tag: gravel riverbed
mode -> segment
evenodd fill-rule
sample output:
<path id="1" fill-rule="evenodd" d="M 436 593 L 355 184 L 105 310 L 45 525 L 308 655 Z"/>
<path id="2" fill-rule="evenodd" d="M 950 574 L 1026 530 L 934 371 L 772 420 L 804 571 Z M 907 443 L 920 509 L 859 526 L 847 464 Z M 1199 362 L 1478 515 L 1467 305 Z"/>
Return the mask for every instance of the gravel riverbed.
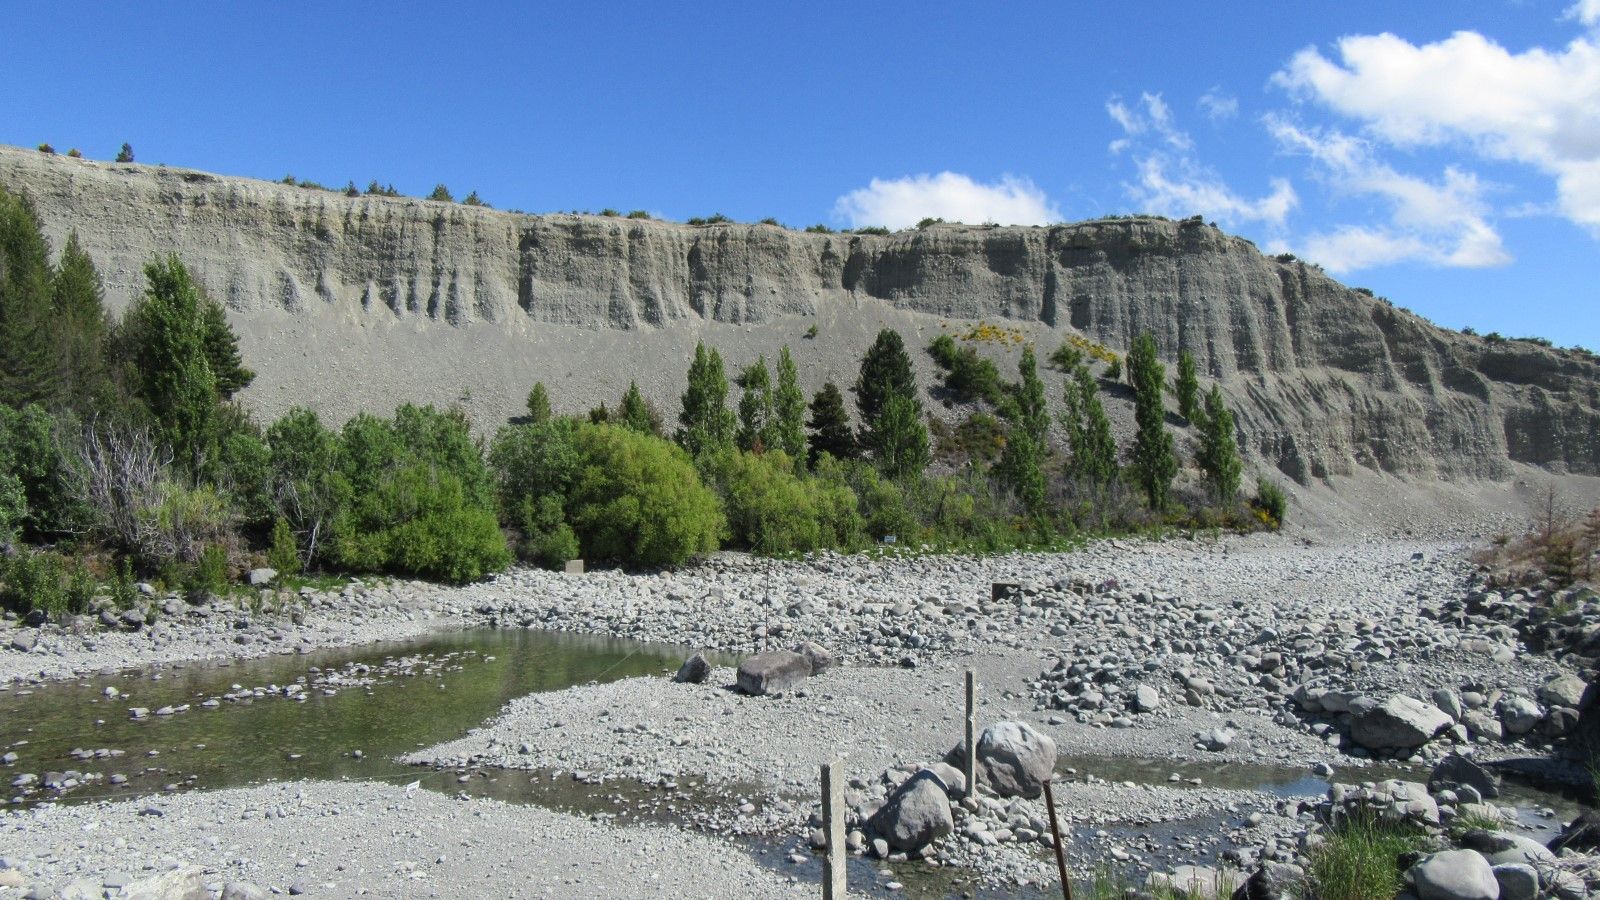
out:
<path id="1" fill-rule="evenodd" d="M 485 624 L 600 634 L 744 654 L 816 642 L 840 663 L 778 697 L 750 697 L 733 691 L 734 671 L 717 667 L 701 685 L 635 677 L 524 697 L 460 740 L 419 750 L 406 761 L 472 778 L 522 771 L 593 786 L 618 781 L 666 792 L 689 779 L 708 788 L 702 805 L 677 815 L 692 830 L 612 824 L 578 815 L 366 784 L 292 783 L 163 798 L 188 841 L 144 844 L 143 801 L 12 812 L 0 821 L 7 860 L 38 884 L 106 872 L 115 859 L 73 849 L 93 821 L 100 846 L 137 845 L 142 866 L 168 858 L 201 865 L 213 881 L 239 868 L 193 824 L 228 820 L 222 841 L 248 846 L 262 882 L 285 883 L 303 853 L 280 841 L 326 842 L 361 878 L 309 862 L 301 884 L 317 896 L 351 896 L 368 878 L 395 877 L 412 896 L 478 896 L 477 885 L 537 885 L 568 896 L 585 894 L 562 878 L 606 879 L 634 896 L 704 895 L 662 870 L 656 883 L 623 864 L 641 841 L 670 841 L 689 874 L 714 857 L 733 896 L 776 896 L 792 886 L 731 843 L 737 835 L 785 842 L 800 867 L 813 819 L 818 765 L 839 756 L 852 778 L 850 801 L 869 803 L 916 768 L 940 760 L 961 738 L 963 671 L 977 673 L 980 724 L 1023 720 L 1053 738 L 1064 757 L 1156 759 L 1195 763 L 1359 770 L 1373 757 L 1340 726 L 1294 702 L 1296 688 L 1428 697 L 1432 691 L 1531 697 L 1554 675 L 1571 670 L 1553 656 L 1528 653 L 1513 628 L 1439 613 L 1474 590 L 1466 545 L 1452 540 L 1315 543 L 1282 534 L 1192 540 L 1099 542 L 1072 553 L 871 558 L 828 556 L 785 562 L 725 554 L 673 572 L 569 575 L 522 569 L 461 589 L 396 581 L 267 602 L 266 610 L 180 606 L 140 631 L 108 631 L 81 623 L 32 629 L 0 624 L 0 681 L 17 691 L 42 682 L 128 666 L 309 651 Z M 1247 787 L 1123 781 L 1068 772 L 1058 801 L 1085 852 L 1150 864 L 1286 840 L 1296 829 L 1279 796 Z M 970 833 L 930 864 L 973 868 L 991 882 L 1036 884 L 1053 879 L 1052 866 L 1038 842 L 989 843 Z M 433 834 L 464 826 L 478 835 L 519 817 L 580 838 L 535 852 L 468 857 L 434 849 Z M 1484 757 L 1548 752 L 1544 731 L 1530 731 L 1512 747 L 1463 730 L 1462 748 Z M 314 828 L 243 813 L 288 798 L 314 811 Z M 1025 805 L 991 812 L 1028 836 L 1042 807 Z M 444 855 L 446 872 L 399 876 L 390 855 L 416 863 Z M 383 820 L 380 837 L 352 837 L 364 817 Z M 615 871 L 585 864 L 584 853 L 618 861 Z M 1424 747 L 1415 762 L 1428 762 L 1444 749 Z"/>

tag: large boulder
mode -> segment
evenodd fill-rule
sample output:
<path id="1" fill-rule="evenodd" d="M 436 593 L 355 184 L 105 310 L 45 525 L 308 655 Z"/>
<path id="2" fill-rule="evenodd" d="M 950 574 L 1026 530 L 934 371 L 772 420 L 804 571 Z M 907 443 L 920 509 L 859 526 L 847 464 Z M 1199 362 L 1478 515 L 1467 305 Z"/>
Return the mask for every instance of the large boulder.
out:
<path id="1" fill-rule="evenodd" d="M 1273 862 L 1265 862 L 1241 885 L 1234 891 L 1231 900 L 1293 900 L 1299 896 L 1307 881 L 1304 870 L 1297 865 Z"/>
<path id="2" fill-rule="evenodd" d="M 1175 896 L 1191 900 L 1226 900 L 1234 895 L 1236 885 L 1239 880 L 1237 873 L 1227 872 L 1207 866 L 1180 865 L 1170 872 L 1153 872 L 1146 878 L 1146 888 L 1162 896 Z"/>
<path id="3" fill-rule="evenodd" d="M 1548 849 L 1557 852 L 1566 849 L 1582 854 L 1600 850 L 1600 812 L 1593 810 L 1586 810 L 1566 825 L 1560 834 L 1549 842 Z"/>
<path id="4" fill-rule="evenodd" d="M 1533 730 L 1544 716 L 1544 710 L 1536 703 L 1527 697 L 1511 697 L 1501 702 L 1500 715 L 1505 732 L 1514 735 L 1524 735 Z"/>
<path id="5" fill-rule="evenodd" d="M 812 674 L 812 663 L 802 654 L 780 650 L 761 653 L 746 659 L 737 669 L 737 687 L 746 694 L 761 696 L 788 691 L 802 682 Z"/>
<path id="6" fill-rule="evenodd" d="M 1472 850 L 1452 850 L 1429 855 L 1414 865 L 1408 873 L 1415 887 L 1419 900 L 1499 900 L 1500 888 L 1491 866 L 1483 856 Z"/>
<path id="7" fill-rule="evenodd" d="M 976 752 L 980 780 L 1002 797 L 1038 798 L 1042 793 L 1045 782 L 1052 777 L 1058 751 L 1053 739 L 1024 722 L 1008 721 L 994 724 L 984 729 L 978 738 Z"/>
<path id="8" fill-rule="evenodd" d="M 1549 705 L 1576 708 L 1580 705 L 1587 686 L 1584 680 L 1575 675 L 1568 673 L 1554 676 L 1543 684 L 1537 692 L 1540 700 Z"/>
<path id="9" fill-rule="evenodd" d="M 1355 716 L 1351 724 L 1351 733 L 1356 742 L 1370 749 L 1410 749 L 1422 746 L 1453 724 L 1451 718 L 1438 708 L 1406 696 L 1397 694 Z"/>
<path id="10" fill-rule="evenodd" d="M 1540 888 L 1538 873 L 1533 867 L 1525 864 L 1506 864 L 1493 866 L 1493 871 L 1500 887 L 1500 900 L 1537 900 Z"/>
<path id="11" fill-rule="evenodd" d="M 945 787 L 935 773 L 925 769 L 914 775 L 898 787 L 870 820 L 870 827 L 893 847 L 906 852 L 913 852 L 952 832 L 954 825 L 949 799 Z"/>
<path id="12" fill-rule="evenodd" d="M 683 662 L 673 680 L 678 683 L 701 684 L 709 677 L 712 667 L 703 654 L 696 653 Z"/>
<path id="13" fill-rule="evenodd" d="M 1430 790 L 1436 791 L 1464 786 L 1475 788 L 1482 799 L 1494 799 L 1500 795 L 1500 777 L 1476 762 L 1459 754 L 1451 754 L 1436 765 L 1430 774 L 1428 785 Z"/>

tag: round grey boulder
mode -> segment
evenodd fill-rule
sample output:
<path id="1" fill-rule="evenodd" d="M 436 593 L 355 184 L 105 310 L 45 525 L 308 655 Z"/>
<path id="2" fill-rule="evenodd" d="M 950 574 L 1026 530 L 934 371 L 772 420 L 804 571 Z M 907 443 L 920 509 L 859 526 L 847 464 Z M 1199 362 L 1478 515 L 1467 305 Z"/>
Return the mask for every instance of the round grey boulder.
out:
<path id="1" fill-rule="evenodd" d="M 919 850 L 939 838 L 952 833 L 954 826 L 952 813 L 945 787 L 933 772 L 923 769 L 896 789 L 870 821 L 871 828 L 892 847 L 909 853 Z"/>
<path id="2" fill-rule="evenodd" d="M 1052 777 L 1058 750 L 1053 739 L 1024 722 L 1008 721 L 994 724 L 984 729 L 978 738 L 976 752 L 980 779 L 1002 797 L 1036 798 L 1042 795 L 1044 783 Z"/>
<path id="3" fill-rule="evenodd" d="M 1472 850 L 1453 850 L 1433 854 L 1424 858 L 1410 869 L 1409 874 L 1420 900 L 1499 900 L 1500 888 L 1492 867 L 1483 856 Z"/>
<path id="4" fill-rule="evenodd" d="M 686 660 L 681 666 L 674 678 L 675 682 L 680 683 L 701 684 L 709 677 L 712 667 L 702 654 L 697 653 Z"/>

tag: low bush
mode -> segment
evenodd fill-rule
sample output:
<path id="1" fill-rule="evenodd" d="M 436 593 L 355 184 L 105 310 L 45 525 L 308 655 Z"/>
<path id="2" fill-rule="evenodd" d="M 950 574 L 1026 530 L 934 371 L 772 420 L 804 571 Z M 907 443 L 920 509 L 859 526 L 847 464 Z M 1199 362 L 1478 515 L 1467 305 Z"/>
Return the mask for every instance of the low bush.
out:
<path id="1" fill-rule="evenodd" d="M 414 461 L 391 472 L 370 493 L 358 494 L 351 507 L 334 521 L 334 558 L 352 570 L 385 572 L 461 583 L 476 580 L 509 564 L 510 554 L 491 507 L 473 502 L 459 477 L 438 467 Z"/>
<path id="2" fill-rule="evenodd" d="M 730 532 L 734 542 L 753 551 L 768 555 L 810 551 L 823 548 L 849 549 L 859 544 L 864 532 L 855 494 L 843 481 L 797 476 L 795 462 L 780 450 L 761 454 L 741 452 L 728 453 L 719 482 L 723 485 Z"/>
<path id="3" fill-rule="evenodd" d="M 929 353 L 944 372 L 944 385 L 959 402 L 985 401 L 998 406 L 1004 401 L 1004 389 L 998 370 L 993 362 L 980 356 L 971 347 L 960 347 L 950 335 L 940 335 L 929 345 Z"/>
<path id="4" fill-rule="evenodd" d="M 87 590 L 83 580 L 86 576 L 66 558 L 51 550 L 22 551 L 11 558 L 0 558 L 0 605 L 19 614 L 41 610 L 53 616 L 84 613 L 93 592 L 93 580 L 89 579 Z"/>
<path id="5" fill-rule="evenodd" d="M 571 488 L 566 507 L 571 526 L 578 537 L 586 559 L 613 560 L 645 566 L 678 565 L 693 556 L 718 550 L 726 523 L 716 495 L 702 483 L 688 454 L 669 441 L 611 425 L 580 425 L 574 437 L 582 468 Z"/>
<path id="6" fill-rule="evenodd" d="M 1263 524 L 1273 529 L 1281 528 L 1285 520 L 1287 508 L 1287 496 L 1280 486 L 1265 477 L 1258 478 L 1256 497 L 1251 504 L 1261 517 Z"/>

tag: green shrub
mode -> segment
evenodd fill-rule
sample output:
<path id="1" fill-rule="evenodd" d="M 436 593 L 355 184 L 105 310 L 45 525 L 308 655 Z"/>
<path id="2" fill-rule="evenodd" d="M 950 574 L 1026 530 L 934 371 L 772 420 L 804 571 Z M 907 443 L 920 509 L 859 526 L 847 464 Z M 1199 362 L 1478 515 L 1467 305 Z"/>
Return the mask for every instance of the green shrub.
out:
<path id="1" fill-rule="evenodd" d="M 647 220 L 652 218 L 647 211 L 638 209 L 630 211 L 625 218 L 632 219 L 640 219 Z"/>
<path id="2" fill-rule="evenodd" d="M 491 507 L 473 502 L 459 477 L 436 466 L 415 461 L 390 474 L 370 493 L 361 495 L 334 521 L 335 559 L 353 569 L 433 578 L 460 583 L 476 580 L 509 564 L 510 554 Z"/>
<path id="3" fill-rule="evenodd" d="M 793 460 L 780 450 L 762 454 L 736 453 L 728 455 L 723 477 L 729 525 L 734 542 L 760 554 L 775 554 L 810 551 L 825 547 L 847 548 L 859 540 L 862 528 L 855 497 L 847 485 L 818 478 L 797 477 Z"/>
<path id="4" fill-rule="evenodd" d="M 1281 528 L 1285 519 L 1287 504 L 1287 497 L 1284 491 L 1275 483 L 1264 477 L 1258 479 L 1256 497 L 1252 504 L 1259 514 L 1265 517 L 1262 521 L 1274 529 Z"/>
<path id="5" fill-rule="evenodd" d="M 216 545 L 207 545 L 200 553 L 199 558 L 196 562 L 187 587 L 191 593 L 197 595 L 226 593 L 229 585 L 228 555 L 225 549 Z"/>
<path id="6" fill-rule="evenodd" d="M 558 418 L 535 424 L 510 426 L 501 429 L 491 444 L 489 459 L 497 477 L 503 510 L 516 510 L 525 502 L 549 495 L 564 499 L 579 474 L 580 460 L 576 443 L 578 424 L 571 419 Z"/>
<path id="7" fill-rule="evenodd" d="M 978 355 L 971 347 L 959 347 L 950 335 L 940 335 L 930 344 L 929 352 L 944 371 L 944 385 L 961 403 L 982 400 L 998 406 L 1003 402 L 1003 388 L 998 370 L 993 362 Z"/>
<path id="8" fill-rule="evenodd" d="M 1123 373 L 1123 367 L 1121 358 L 1117 356 L 1113 356 L 1109 361 L 1108 365 L 1103 374 L 1105 379 L 1115 382 L 1121 380 Z"/>
<path id="9" fill-rule="evenodd" d="M 299 574 L 302 568 L 298 544 L 286 518 L 280 517 L 274 521 L 270 544 L 267 554 L 267 564 L 282 576 L 293 576 Z"/>
<path id="10" fill-rule="evenodd" d="M 42 610 L 53 616 L 82 611 L 85 607 L 73 608 L 68 589 L 68 579 L 65 562 L 60 555 L 49 551 L 25 551 L 7 560 L 0 560 L 4 565 L 3 577 L 4 587 L 0 592 L 0 604 L 20 614 L 25 614 L 34 610 Z"/>
<path id="11" fill-rule="evenodd" d="M 268 428 L 269 457 L 268 492 L 277 514 L 304 549 L 306 566 L 316 565 L 334 520 L 350 501 L 353 489 L 342 469 L 343 443 L 339 435 L 324 427 L 314 412 L 300 407 L 292 409 Z"/>
<path id="12" fill-rule="evenodd" d="M 662 439 L 614 426 L 580 425 L 574 438 L 582 467 L 568 497 L 567 512 L 587 558 L 618 561 L 647 566 L 676 565 L 695 555 L 716 551 L 726 523 L 715 495 L 702 483 L 687 453 Z"/>
<path id="13" fill-rule="evenodd" d="M 66 606 L 69 611 L 76 613 L 87 611 L 98 589 L 98 584 L 93 574 L 86 565 L 79 561 L 70 565 L 65 586 L 65 594 Z"/>
<path id="14" fill-rule="evenodd" d="M 520 557 L 548 568 L 555 568 L 581 555 L 581 549 L 575 532 L 565 520 L 562 497 L 554 494 L 547 494 L 538 498 L 524 497 L 518 507 L 518 528 L 523 537 L 518 549 Z"/>
<path id="15" fill-rule="evenodd" d="M 134 576 L 131 560 L 127 557 L 123 557 L 118 563 L 115 574 L 111 583 L 111 601 L 117 609 L 124 610 L 133 608 L 139 602 L 139 594 Z"/>
<path id="16" fill-rule="evenodd" d="M 0 547 L 5 547 L 15 540 L 28 512 L 24 490 L 20 480 L 8 473 L 0 471 Z"/>

